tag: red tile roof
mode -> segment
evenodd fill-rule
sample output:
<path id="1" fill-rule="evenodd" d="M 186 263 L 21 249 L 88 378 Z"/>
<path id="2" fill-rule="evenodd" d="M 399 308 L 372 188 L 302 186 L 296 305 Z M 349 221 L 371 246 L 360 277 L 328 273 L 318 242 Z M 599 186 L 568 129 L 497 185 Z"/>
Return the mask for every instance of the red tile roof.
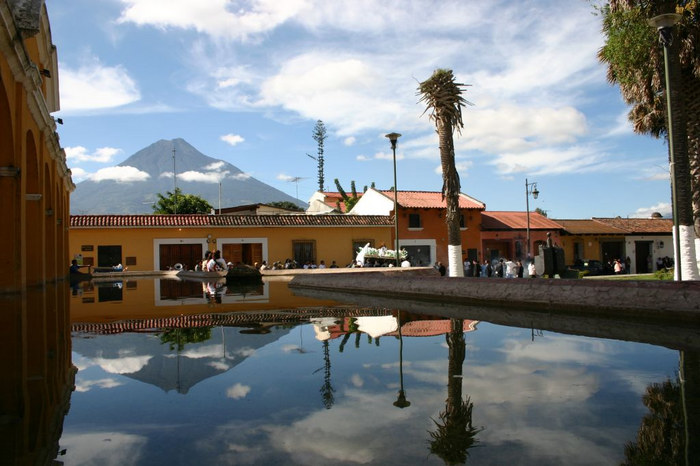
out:
<path id="1" fill-rule="evenodd" d="M 481 213 L 482 219 L 482 230 L 500 230 L 523 229 L 527 229 L 527 212 L 501 211 L 485 212 Z M 536 212 L 530 212 L 530 230 L 561 230 L 562 226 L 542 215 Z"/>
<path id="2" fill-rule="evenodd" d="M 418 191 L 402 191 L 398 191 L 397 201 L 400 206 L 406 208 L 429 208 L 442 209 L 446 208 L 446 202 L 442 197 L 442 192 Z M 486 207 L 484 203 L 463 193 L 460 193 L 459 200 L 459 209 L 465 209 L 484 210 Z M 388 190 L 379 192 L 393 200 L 395 192 Z"/>
<path id="3" fill-rule="evenodd" d="M 673 220 L 661 218 L 623 218 L 619 217 L 613 218 L 595 218 L 594 216 L 593 220 L 624 230 L 629 234 L 671 234 L 673 229 Z"/>
<path id="4" fill-rule="evenodd" d="M 276 227 L 280 226 L 287 227 L 330 226 L 334 227 L 361 226 L 393 226 L 393 219 L 388 216 L 302 215 L 211 215 L 201 214 L 179 215 L 71 215 L 70 220 L 70 228 L 107 228 L 162 227 L 252 227 L 267 226 Z"/>
<path id="5" fill-rule="evenodd" d="M 566 232 L 573 235 L 584 235 L 588 234 L 595 235 L 604 235 L 608 234 L 619 235 L 624 235 L 626 231 L 611 225 L 591 219 L 554 219 L 555 222 L 561 225 Z"/>

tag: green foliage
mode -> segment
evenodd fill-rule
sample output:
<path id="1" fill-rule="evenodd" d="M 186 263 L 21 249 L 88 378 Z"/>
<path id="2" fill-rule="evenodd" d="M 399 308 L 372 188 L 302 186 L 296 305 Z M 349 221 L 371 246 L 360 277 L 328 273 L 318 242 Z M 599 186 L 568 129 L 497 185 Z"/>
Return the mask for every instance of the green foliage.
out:
<path id="1" fill-rule="evenodd" d="M 319 191 L 324 191 L 324 142 L 327 137 L 325 125 L 322 120 L 317 120 L 317 121 L 312 134 L 313 139 L 317 142 L 317 155 L 316 159 L 318 163 L 318 175 Z"/>
<path id="2" fill-rule="evenodd" d="M 182 351 L 187 343 L 200 343 L 209 340 L 211 337 L 211 331 L 212 327 L 206 326 L 208 327 L 186 328 L 169 328 L 160 333 L 159 337 L 161 344 L 169 344 L 170 350 Z"/>
<path id="3" fill-rule="evenodd" d="M 655 279 L 660 280 L 674 280 L 674 269 L 668 269 L 664 268 L 660 270 L 657 270 L 654 274 Z"/>
<path id="4" fill-rule="evenodd" d="M 619 10 L 612 13 L 609 7 L 603 10 L 603 31 L 607 36 L 607 41 L 599 53 L 599 58 L 609 64 L 609 81 L 619 83 L 622 87 L 631 86 L 637 86 L 643 82 L 650 81 L 653 74 L 653 70 L 649 57 L 658 47 L 658 34 L 647 22 L 648 17 L 637 7 L 626 10 Z M 632 103 L 627 96 L 623 95 L 628 103 Z"/>
<path id="5" fill-rule="evenodd" d="M 547 211 L 543 210 L 539 207 L 535 209 L 535 212 L 545 217 L 547 217 Z"/>
<path id="6" fill-rule="evenodd" d="M 191 194 L 183 194 L 180 188 L 176 188 L 174 192 L 167 191 L 165 196 L 159 192 L 157 195 L 159 199 L 152 207 L 154 214 L 207 214 L 211 212 L 212 208 L 209 202 L 199 196 Z"/>
<path id="7" fill-rule="evenodd" d="M 351 192 L 352 196 L 348 196 L 348 195 L 341 185 L 337 177 L 334 181 L 337 189 L 343 200 L 345 207 L 345 212 L 349 211 L 355 206 L 359 199 L 356 189 L 355 180 L 351 181 Z M 340 201 L 337 202 L 337 207 L 339 211 L 342 211 Z"/>
<path id="8" fill-rule="evenodd" d="M 286 209 L 296 211 L 303 211 L 305 210 L 294 203 L 289 201 L 278 201 L 274 202 L 267 203 L 268 207 L 269 206 Z"/>

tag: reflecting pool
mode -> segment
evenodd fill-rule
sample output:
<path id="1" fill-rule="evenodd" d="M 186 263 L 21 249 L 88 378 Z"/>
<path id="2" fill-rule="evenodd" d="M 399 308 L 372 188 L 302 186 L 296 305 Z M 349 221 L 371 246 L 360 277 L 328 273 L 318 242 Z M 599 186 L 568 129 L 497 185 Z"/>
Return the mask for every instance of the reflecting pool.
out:
<path id="1" fill-rule="evenodd" d="M 670 347 L 548 330 L 536 326 L 504 325 L 502 312 L 493 324 L 481 313 L 472 320 L 467 307 L 459 318 L 431 312 L 431 304 L 394 307 L 359 305 L 293 294 L 285 282 L 268 281 L 245 289 L 207 284 L 146 279 L 128 282 L 79 284 L 70 291 L 72 364 L 78 369 L 58 446 L 58 460 L 67 465 L 328 464 L 461 464 L 575 465 L 638 464 L 644 459 L 663 464 L 693 464 L 697 449 L 699 352 L 694 344 Z"/>

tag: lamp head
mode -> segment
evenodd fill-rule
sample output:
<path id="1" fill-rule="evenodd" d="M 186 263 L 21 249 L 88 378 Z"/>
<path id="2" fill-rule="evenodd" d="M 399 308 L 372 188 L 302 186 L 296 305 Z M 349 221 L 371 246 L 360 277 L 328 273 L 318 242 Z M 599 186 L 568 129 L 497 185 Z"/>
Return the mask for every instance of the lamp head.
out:
<path id="1" fill-rule="evenodd" d="M 659 29 L 667 28 L 672 27 L 679 22 L 682 17 L 680 14 L 672 13 L 666 13 L 654 17 L 648 20 L 648 24 Z"/>
<path id="2" fill-rule="evenodd" d="M 402 135 L 401 134 L 393 132 L 392 133 L 386 134 L 385 137 L 389 138 L 389 139 L 391 143 L 391 148 L 394 149 L 396 148 L 398 138 Z"/>
<path id="3" fill-rule="evenodd" d="M 532 192 L 533 198 L 536 199 L 538 198 L 539 192 L 536 186 L 535 186 Z"/>

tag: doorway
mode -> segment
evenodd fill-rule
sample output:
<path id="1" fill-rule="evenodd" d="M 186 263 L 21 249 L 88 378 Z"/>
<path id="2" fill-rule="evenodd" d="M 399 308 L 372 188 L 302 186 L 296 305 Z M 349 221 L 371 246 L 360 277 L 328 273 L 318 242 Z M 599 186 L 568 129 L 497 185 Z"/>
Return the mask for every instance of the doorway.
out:
<path id="1" fill-rule="evenodd" d="M 652 253 L 652 241 L 635 241 L 635 267 L 636 265 L 635 273 L 649 273 L 653 271 L 652 266 L 653 266 Z"/>

